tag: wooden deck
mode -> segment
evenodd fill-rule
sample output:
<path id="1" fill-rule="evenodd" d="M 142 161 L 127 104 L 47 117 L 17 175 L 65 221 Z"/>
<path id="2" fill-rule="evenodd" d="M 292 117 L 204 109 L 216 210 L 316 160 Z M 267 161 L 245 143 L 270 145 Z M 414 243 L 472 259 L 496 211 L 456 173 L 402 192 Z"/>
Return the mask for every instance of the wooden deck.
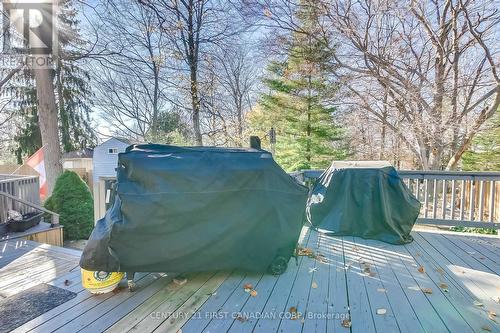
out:
<path id="1" fill-rule="evenodd" d="M 415 242 L 404 246 L 396 246 L 380 242 L 350 237 L 330 237 L 305 229 L 301 237 L 302 245 L 314 250 L 314 256 L 299 256 L 298 266 L 292 258 L 285 274 L 278 277 L 266 275 L 235 272 L 221 272 L 188 274 L 188 283 L 181 286 L 171 283 L 171 277 L 164 274 L 140 274 L 135 277 L 140 288 L 134 293 L 124 289 L 98 296 L 92 295 L 81 287 L 77 251 L 39 245 L 29 241 L 1 243 L 0 274 L 0 295 L 7 297 L 42 281 L 77 292 L 77 297 L 17 328 L 14 332 L 218 332 L 420 332 L 500 332 L 500 238 L 436 232 L 413 232 Z M 243 284 L 251 283 L 257 293 L 254 297 L 243 289 Z"/>

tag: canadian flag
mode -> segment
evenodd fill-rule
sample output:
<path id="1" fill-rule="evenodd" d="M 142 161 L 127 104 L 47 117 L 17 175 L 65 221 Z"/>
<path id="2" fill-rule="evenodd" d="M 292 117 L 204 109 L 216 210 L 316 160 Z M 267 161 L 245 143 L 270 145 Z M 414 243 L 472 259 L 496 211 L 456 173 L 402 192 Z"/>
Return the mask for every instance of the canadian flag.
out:
<path id="1" fill-rule="evenodd" d="M 44 152 L 42 147 L 36 152 L 32 156 L 31 155 L 25 163 L 34 169 L 34 170 L 38 172 L 39 176 L 39 183 L 40 189 L 39 191 L 40 197 L 43 201 L 47 195 L 47 189 L 46 174 L 44 162 Z"/>

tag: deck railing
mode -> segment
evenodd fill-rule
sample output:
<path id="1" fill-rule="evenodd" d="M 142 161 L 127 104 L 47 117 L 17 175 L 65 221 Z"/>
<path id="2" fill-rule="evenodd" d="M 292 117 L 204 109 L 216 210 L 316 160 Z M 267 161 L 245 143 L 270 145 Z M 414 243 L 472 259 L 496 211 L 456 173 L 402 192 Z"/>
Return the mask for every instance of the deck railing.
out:
<path id="1" fill-rule="evenodd" d="M 500 229 L 500 172 L 422 171 L 398 170 L 399 174 L 410 191 L 423 204 L 417 223 L 439 225 L 489 228 Z M 318 178 L 323 170 L 305 170 L 294 174 L 294 176 L 305 182 L 310 182 Z"/>
<path id="2" fill-rule="evenodd" d="M 22 201 L 36 205 L 40 205 L 39 188 L 39 180 L 37 176 L 8 175 L 0 174 L 0 192 L 9 194 L 11 196 L 21 200 L 21 201 L 13 199 L 4 195 L 0 195 L 0 222 L 5 222 L 7 219 L 7 214 L 8 210 L 15 210 L 24 214 L 35 210 L 35 208 Z"/>

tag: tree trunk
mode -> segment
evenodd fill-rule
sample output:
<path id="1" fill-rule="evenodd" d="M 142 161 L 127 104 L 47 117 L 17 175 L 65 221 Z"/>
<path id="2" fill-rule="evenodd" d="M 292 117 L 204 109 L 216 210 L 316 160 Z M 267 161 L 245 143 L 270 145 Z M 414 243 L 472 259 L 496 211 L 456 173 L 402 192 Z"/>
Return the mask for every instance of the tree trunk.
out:
<path id="1" fill-rule="evenodd" d="M 383 160 L 385 156 L 385 151 L 386 131 L 386 126 L 388 110 L 387 109 L 387 90 L 384 94 L 382 117 L 382 123 L 381 136 L 380 149 L 379 160 Z"/>
<path id="2" fill-rule="evenodd" d="M 237 128 L 238 142 L 237 146 L 242 147 L 243 145 L 243 97 L 239 96 L 237 103 Z"/>
<path id="3" fill-rule="evenodd" d="M 158 140 L 158 113 L 159 85 L 159 75 L 156 63 L 153 64 L 154 73 L 154 77 L 153 106 L 153 113 L 151 125 L 152 139 L 153 143 L 156 143 Z"/>
<path id="4" fill-rule="evenodd" d="M 192 112 L 192 116 L 193 128 L 195 139 L 196 145 L 203 146 L 201 131 L 200 126 L 200 103 L 198 93 L 198 84 L 197 80 L 196 69 L 191 69 L 191 90 Z"/>
<path id="5" fill-rule="evenodd" d="M 58 130 L 58 113 L 55 101 L 55 97 L 51 69 L 45 68 L 35 68 L 34 71 L 36 86 L 39 123 L 42 142 L 44 149 L 44 160 L 46 175 L 46 179 L 48 187 L 48 195 L 51 195 L 53 189 L 57 178 L 62 172 L 61 155 Z"/>
<path id="6" fill-rule="evenodd" d="M 308 86 L 307 107 L 307 119 L 306 136 L 307 134 L 306 159 L 308 163 L 308 165 L 311 161 L 311 111 L 312 107 L 311 103 L 312 89 L 312 80 L 311 75 L 308 75 Z"/>
<path id="7" fill-rule="evenodd" d="M 61 120 L 61 144 L 64 151 L 67 152 L 71 151 L 73 147 L 72 148 L 71 141 L 69 131 L 69 123 L 68 114 L 66 113 L 63 95 L 63 84 L 61 75 L 62 63 L 59 56 L 58 59 L 55 71 L 56 79 L 57 96 L 58 102 L 59 116 Z"/>

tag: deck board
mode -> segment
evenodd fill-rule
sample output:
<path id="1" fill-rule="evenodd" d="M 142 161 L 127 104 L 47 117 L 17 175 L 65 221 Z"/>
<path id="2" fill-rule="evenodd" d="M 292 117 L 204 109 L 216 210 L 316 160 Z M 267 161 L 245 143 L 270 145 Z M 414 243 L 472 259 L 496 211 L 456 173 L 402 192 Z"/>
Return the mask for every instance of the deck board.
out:
<path id="1" fill-rule="evenodd" d="M 411 333 L 414 332 L 420 332 L 424 329 L 414 310 L 412 305 L 398 279 L 397 275 L 389 264 L 388 260 L 383 252 L 375 253 L 373 251 L 373 246 L 380 245 L 376 242 L 371 240 L 357 239 L 360 244 L 368 249 L 373 261 L 379 263 L 376 266 L 377 273 L 381 278 L 381 288 L 377 289 L 377 291 L 384 295 L 388 300 L 390 307 L 388 310 L 388 315 L 392 314 L 396 320 L 400 331 Z"/>
<path id="2" fill-rule="evenodd" d="M 383 281 L 384 277 L 379 271 L 383 265 L 378 261 L 372 259 L 371 250 L 364 247 L 362 240 L 349 237 L 349 241 L 352 241 L 356 250 L 355 255 L 356 253 L 359 257 L 357 264 L 361 270 L 366 290 L 370 304 L 371 313 L 377 331 L 389 331 L 391 332 L 400 331 L 399 327 L 386 294 L 379 291 L 379 290 L 384 289 Z M 386 314 L 384 315 L 377 314 L 377 309 L 382 309 L 386 310 Z M 368 272 L 363 272 L 364 268 L 370 271 Z"/>
<path id="3" fill-rule="evenodd" d="M 291 261 L 286 272 L 278 277 L 278 280 L 272 292 L 265 296 L 268 298 L 265 306 L 262 312 L 264 315 L 258 319 L 253 332 L 276 332 L 281 322 L 283 316 L 291 315 L 290 308 L 286 307 L 291 293 L 291 289 L 295 283 L 300 267 L 307 264 L 309 258 L 302 256 L 298 258 L 298 265 Z M 302 234 L 302 246 L 306 247 L 310 246 L 311 242 L 310 233 Z"/>
<path id="4" fill-rule="evenodd" d="M 442 267 L 446 265 L 441 256 L 435 254 L 434 256 L 426 255 L 416 257 L 417 263 L 425 268 L 425 273 L 429 276 L 434 283 L 433 289 L 433 293 L 441 294 L 449 301 L 451 305 L 467 323 L 471 331 L 481 332 L 481 327 L 488 325 L 490 321 L 486 312 L 480 307 L 474 306 L 470 306 L 476 299 L 465 289 L 463 285 L 450 277 Z M 412 249 L 426 251 L 416 243 L 405 246 L 411 251 Z M 497 331 L 495 327 L 492 331 Z M 463 331 L 467 331 L 464 327 Z"/>
<path id="5" fill-rule="evenodd" d="M 428 243 L 421 246 L 431 245 L 425 248 L 430 251 L 434 249 L 442 255 L 446 260 L 446 266 L 460 283 L 473 292 L 476 297 L 482 301 L 487 301 L 488 298 L 499 296 L 500 290 L 498 290 L 499 280 L 499 276 L 495 274 L 482 263 L 478 262 L 469 255 L 461 253 L 457 249 L 451 250 L 443 244 L 442 240 L 427 233 L 422 233 L 415 235 L 424 242 L 424 238 Z"/>
<path id="6" fill-rule="evenodd" d="M 187 274 L 188 282 L 183 285 L 172 284 L 170 275 L 162 273 L 139 273 L 135 276 L 140 289 L 134 292 L 123 289 L 103 295 L 92 295 L 81 286 L 78 264 L 80 252 L 23 240 L 11 240 L 0 244 L 0 296 L 7 297 L 44 281 L 55 286 L 78 293 L 75 298 L 18 327 L 14 332 L 176 332 L 180 330 L 184 333 L 213 332 L 406 332 L 500 332 L 500 325 L 489 318 L 489 311 L 500 313 L 500 238 L 434 231 L 413 232 L 414 242 L 401 246 L 353 237 L 335 237 L 304 229 L 301 238 L 301 246 L 308 247 L 321 256 L 311 257 L 301 256 L 290 261 L 287 271 L 281 276 L 238 272 L 211 272 Z M 245 283 L 251 283 L 258 293 L 254 298 L 242 288 Z M 290 319 L 292 306 L 300 313 L 299 318 Z M 342 327 L 342 319 L 350 319 L 351 329 Z M 432 288 L 432 294 L 423 293 L 421 288 Z M 387 314 L 377 314 L 377 309 L 385 309 Z"/>
<path id="7" fill-rule="evenodd" d="M 222 284 L 214 295 L 207 300 L 198 310 L 198 314 L 195 315 L 183 329 L 184 333 L 194 332 L 192 333 L 202 332 L 210 322 L 211 318 L 210 314 L 215 313 L 221 308 L 230 296 L 234 293 L 237 288 L 241 288 L 246 275 L 238 271 L 234 271 Z"/>
<path id="8" fill-rule="evenodd" d="M 342 320 L 350 318 L 350 312 L 347 293 L 346 270 L 345 261 L 343 253 L 343 247 L 342 240 L 338 238 L 328 237 L 322 235 L 318 236 L 325 249 L 328 261 L 330 265 L 329 272 L 328 295 L 328 308 L 327 315 L 329 319 L 327 321 L 327 332 L 336 332 L 340 330 L 345 330 L 342 326 Z"/>
<path id="9" fill-rule="evenodd" d="M 357 318 L 358 322 L 353 322 L 351 332 L 375 332 L 375 324 L 374 317 L 372 313 L 372 309 L 366 288 L 363 271 L 359 263 L 359 257 L 355 249 L 356 245 L 353 241 L 352 237 L 343 237 L 343 248 L 346 266 L 347 285 L 349 286 L 348 293 L 351 321 L 353 318 Z M 350 288 L 350 286 L 356 286 L 356 288 Z"/>

